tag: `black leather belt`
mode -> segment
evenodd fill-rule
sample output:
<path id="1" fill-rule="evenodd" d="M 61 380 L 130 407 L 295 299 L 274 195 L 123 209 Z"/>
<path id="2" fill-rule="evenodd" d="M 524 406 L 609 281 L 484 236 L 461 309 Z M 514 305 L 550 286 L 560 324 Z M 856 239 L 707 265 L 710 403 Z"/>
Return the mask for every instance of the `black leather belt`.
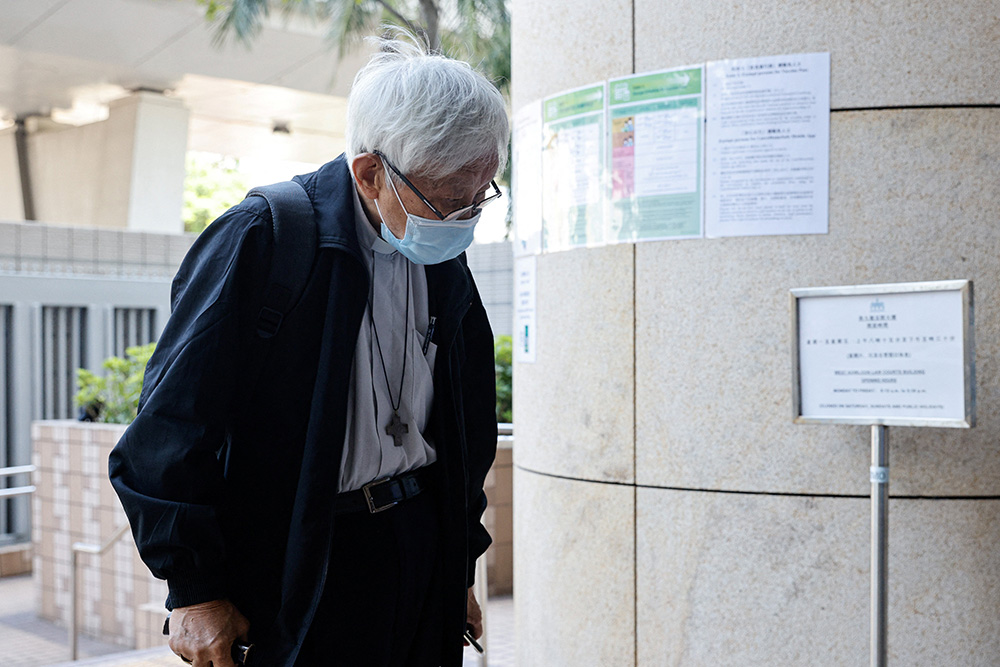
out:
<path id="1" fill-rule="evenodd" d="M 428 487 L 429 475 L 426 467 L 394 477 L 375 480 L 356 490 L 338 494 L 334 500 L 334 510 L 338 514 L 367 511 L 373 514 L 381 512 L 417 495 Z"/>

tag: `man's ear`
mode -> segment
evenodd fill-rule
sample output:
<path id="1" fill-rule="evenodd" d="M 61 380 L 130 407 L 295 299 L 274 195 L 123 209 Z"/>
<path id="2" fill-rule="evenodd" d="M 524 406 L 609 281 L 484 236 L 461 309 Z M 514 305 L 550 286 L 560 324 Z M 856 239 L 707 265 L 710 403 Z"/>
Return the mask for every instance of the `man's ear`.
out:
<path id="1" fill-rule="evenodd" d="M 383 166 L 377 156 L 371 153 L 363 153 L 356 156 L 352 162 L 351 167 L 359 192 L 367 199 L 373 200 L 378 198 L 383 175 Z"/>

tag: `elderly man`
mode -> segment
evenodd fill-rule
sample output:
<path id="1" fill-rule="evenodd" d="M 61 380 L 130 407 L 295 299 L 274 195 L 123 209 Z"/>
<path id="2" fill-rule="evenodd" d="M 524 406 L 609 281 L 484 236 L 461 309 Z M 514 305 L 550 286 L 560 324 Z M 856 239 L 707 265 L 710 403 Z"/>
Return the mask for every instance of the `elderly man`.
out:
<path id="1" fill-rule="evenodd" d="M 195 243 L 173 284 L 173 312 L 148 367 L 139 414 L 111 454 L 110 476 L 128 514 L 140 553 L 154 574 L 168 581 L 171 649 L 193 665 L 229 667 L 233 641 L 253 642 L 247 661 L 251 665 L 460 666 L 465 629 L 481 635 L 481 614 L 471 590 L 475 562 L 491 542 L 480 521 L 486 502 L 482 485 L 496 452 L 492 332 L 464 256 L 482 207 L 500 195 L 492 178 L 505 161 L 509 130 L 504 102 L 496 88 L 468 65 L 431 54 L 404 40 L 384 40 L 383 47 L 358 74 L 349 99 L 346 154 L 297 180 L 312 202 L 318 236 L 315 258 L 300 296 L 271 339 L 261 339 L 255 328 L 273 257 L 272 217 L 266 200 L 252 196 L 216 220 Z"/>

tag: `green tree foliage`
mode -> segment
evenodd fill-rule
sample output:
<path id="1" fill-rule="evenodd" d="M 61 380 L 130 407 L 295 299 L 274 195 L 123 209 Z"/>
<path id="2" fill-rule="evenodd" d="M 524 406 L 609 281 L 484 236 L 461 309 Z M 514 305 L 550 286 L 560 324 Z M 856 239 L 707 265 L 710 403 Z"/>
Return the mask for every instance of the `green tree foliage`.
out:
<path id="1" fill-rule="evenodd" d="M 189 153 L 187 159 L 187 172 L 185 183 L 183 209 L 183 219 L 186 231 L 200 233 L 218 216 L 243 199 L 248 189 L 238 168 L 239 164 L 238 159 L 204 153 Z"/>
<path id="2" fill-rule="evenodd" d="M 74 398 L 76 405 L 81 408 L 83 418 L 89 421 L 125 424 L 131 423 L 136 417 L 139 397 L 142 389 L 145 368 L 155 348 L 155 342 L 142 346 L 126 348 L 126 358 L 110 357 L 102 363 L 106 375 L 98 375 L 85 369 L 77 369 L 77 384 L 79 390 Z"/>
<path id="3" fill-rule="evenodd" d="M 497 403 L 496 407 L 497 419 L 499 423 L 512 423 L 512 337 L 507 335 L 496 336 L 495 343 L 495 366 Z"/>
<path id="4" fill-rule="evenodd" d="M 304 15 L 328 27 L 328 38 L 341 54 L 366 36 L 374 34 L 383 23 L 397 25 L 422 36 L 432 50 L 441 50 L 476 65 L 495 82 L 505 95 L 509 94 L 510 70 L 510 18 L 507 0 L 197 0 L 205 9 L 206 17 L 217 25 L 216 42 L 222 44 L 230 35 L 249 46 L 259 33 L 264 22 L 273 10 Z"/>
<path id="5" fill-rule="evenodd" d="M 508 0 L 197 0 L 205 9 L 206 18 L 216 25 L 215 43 L 222 45 L 230 36 L 250 48 L 272 10 L 309 17 L 328 28 L 328 40 L 340 55 L 366 37 L 377 33 L 382 25 L 396 25 L 423 37 L 431 49 L 444 52 L 473 64 L 497 85 L 505 97 L 509 99 L 511 66 L 510 51 L 510 18 Z M 506 184 L 511 184 L 511 165 L 509 160 L 504 172 L 497 179 Z M 511 212 L 508 199 L 507 229 L 510 235 Z"/>

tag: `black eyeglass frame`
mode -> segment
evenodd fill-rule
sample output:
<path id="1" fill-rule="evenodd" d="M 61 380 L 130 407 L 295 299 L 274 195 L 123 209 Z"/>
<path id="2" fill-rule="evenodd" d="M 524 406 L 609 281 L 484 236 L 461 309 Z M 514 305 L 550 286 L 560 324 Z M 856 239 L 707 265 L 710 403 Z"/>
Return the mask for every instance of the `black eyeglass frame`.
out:
<path id="1" fill-rule="evenodd" d="M 375 149 L 372 153 L 382 159 L 387 166 L 400 178 L 407 187 L 416 194 L 441 221 L 448 222 L 457 220 L 468 211 L 473 217 L 487 204 L 501 197 L 502 193 L 494 180 L 490 182 L 494 192 L 480 201 L 457 209 L 446 215 L 441 213 L 411 182 L 406 176 L 391 163 L 381 151 Z"/>

